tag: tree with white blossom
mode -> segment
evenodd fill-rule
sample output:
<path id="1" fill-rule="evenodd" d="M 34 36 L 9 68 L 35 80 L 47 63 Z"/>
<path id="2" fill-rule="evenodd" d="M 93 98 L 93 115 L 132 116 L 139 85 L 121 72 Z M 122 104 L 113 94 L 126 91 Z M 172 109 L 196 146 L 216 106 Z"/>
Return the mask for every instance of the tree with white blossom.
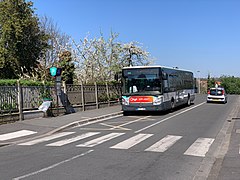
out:
<path id="1" fill-rule="evenodd" d="M 76 48 L 77 66 L 76 71 L 78 79 L 79 80 L 85 83 L 92 83 L 98 81 L 103 82 L 110 81 L 114 81 L 114 75 L 122 69 L 122 67 L 133 65 L 147 65 L 151 63 L 151 61 L 149 58 L 149 53 L 142 48 L 137 42 L 132 42 L 124 44 L 124 43 L 117 42 L 118 34 L 111 32 L 110 37 L 107 39 L 104 38 L 103 34 L 97 39 L 90 39 L 88 36 L 83 39 L 85 40 L 80 40 L 80 43 L 78 45 L 73 39 L 73 43 Z"/>

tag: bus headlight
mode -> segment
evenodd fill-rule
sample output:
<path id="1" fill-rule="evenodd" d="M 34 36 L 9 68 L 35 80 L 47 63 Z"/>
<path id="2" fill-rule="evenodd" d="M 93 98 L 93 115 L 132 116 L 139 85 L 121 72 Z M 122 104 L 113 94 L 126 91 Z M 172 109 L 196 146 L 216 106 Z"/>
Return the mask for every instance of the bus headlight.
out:
<path id="1" fill-rule="evenodd" d="M 123 96 L 122 99 L 122 105 L 129 105 L 129 98 Z"/>
<path id="2" fill-rule="evenodd" d="M 153 104 L 154 105 L 160 105 L 163 101 L 163 97 L 161 96 L 157 96 L 159 97 L 154 97 Z"/>

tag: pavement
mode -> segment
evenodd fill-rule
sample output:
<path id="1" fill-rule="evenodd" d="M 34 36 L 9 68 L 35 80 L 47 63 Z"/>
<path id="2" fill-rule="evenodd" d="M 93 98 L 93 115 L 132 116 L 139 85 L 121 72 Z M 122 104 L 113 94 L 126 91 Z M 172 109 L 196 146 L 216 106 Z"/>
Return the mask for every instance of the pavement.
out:
<path id="1" fill-rule="evenodd" d="M 120 105 L 113 105 L 115 106 L 111 106 L 103 108 L 88 110 L 60 116 L 52 117 L 46 117 L 36 118 L 20 121 L 15 122 L 10 124 L 5 124 L 0 126 L 0 135 L 3 134 L 17 131 L 22 130 L 36 131 L 38 136 L 40 136 L 49 135 L 65 129 L 89 122 L 114 116 L 120 115 L 122 114 L 121 107 Z M 0 142 L 0 146 L 2 146 L 15 143 L 22 140 L 22 139 L 26 139 L 26 136 L 25 138 L 11 139 L 7 141 L 1 142 L 1 139 Z"/>
<path id="2" fill-rule="evenodd" d="M 27 130 L 37 131 L 38 136 L 42 136 L 52 134 L 65 129 L 89 122 L 120 115 L 122 114 L 121 105 L 115 105 L 108 107 L 78 112 L 71 114 L 54 117 L 44 118 L 37 118 L 14 122 L 16 123 L 1 125 L 0 128 L 0 135 L 6 133 L 22 130 L 24 129 Z M 232 118 L 233 125 L 229 132 L 227 132 L 230 140 L 228 142 L 226 152 L 222 157 L 216 159 L 216 160 L 209 175 L 208 180 L 240 180 L 240 154 L 239 150 L 240 138 L 240 110 L 236 117 Z M 0 146 L 8 145 L 14 143 L 18 143 L 21 139 L 17 141 L 13 139 L 3 143 L 0 142 Z"/>
<path id="3" fill-rule="evenodd" d="M 215 167 L 220 166 L 220 168 L 215 168 L 219 170 L 214 173 L 210 174 L 210 176 L 209 180 L 215 179 L 220 180 L 240 180 L 240 112 L 238 112 L 237 116 L 233 118 L 232 117 L 233 126 L 227 134 L 229 133 L 230 139 L 227 152 L 224 156 L 223 158 L 217 159 L 215 163 Z"/>

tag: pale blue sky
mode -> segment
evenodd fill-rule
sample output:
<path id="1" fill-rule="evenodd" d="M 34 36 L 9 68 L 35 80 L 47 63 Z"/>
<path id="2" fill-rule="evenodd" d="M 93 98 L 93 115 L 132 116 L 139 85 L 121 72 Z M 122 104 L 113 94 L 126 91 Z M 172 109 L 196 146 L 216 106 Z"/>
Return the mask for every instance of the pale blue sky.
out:
<path id="1" fill-rule="evenodd" d="M 192 70 L 196 76 L 207 77 L 209 72 L 213 78 L 223 75 L 240 77 L 240 0 L 32 0 L 36 9 L 36 13 L 40 16 L 45 15 L 52 18 L 59 27 L 61 31 L 73 37 L 76 41 L 85 37 L 89 32 L 92 37 L 99 37 L 101 29 L 105 36 L 109 35 L 111 30 L 119 34 L 118 40 L 124 43 L 132 41 L 137 41 L 143 44 L 143 47 L 156 59 L 155 64 Z"/>

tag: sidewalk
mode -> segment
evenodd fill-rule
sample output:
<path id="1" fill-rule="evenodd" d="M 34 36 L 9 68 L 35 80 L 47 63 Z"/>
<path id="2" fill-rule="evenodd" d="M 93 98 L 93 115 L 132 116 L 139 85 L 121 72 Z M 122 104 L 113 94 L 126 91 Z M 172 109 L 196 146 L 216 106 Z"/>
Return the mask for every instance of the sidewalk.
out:
<path id="1" fill-rule="evenodd" d="M 83 123 L 97 119 L 106 117 L 113 116 L 120 114 L 122 114 L 121 107 L 120 105 L 115 105 L 117 106 L 112 106 L 98 109 L 94 109 L 90 110 L 82 111 L 66 115 L 58 116 L 57 117 L 41 118 L 34 119 L 22 121 L 22 124 L 25 124 L 39 126 L 45 126 L 55 128 L 59 128 L 71 125 L 72 126 L 73 126 L 75 122 L 76 124 Z"/>
<path id="2" fill-rule="evenodd" d="M 122 114 L 121 107 L 121 105 L 115 105 L 113 106 L 97 109 L 88 110 L 60 116 L 54 117 L 29 119 L 29 120 L 18 121 L 14 123 L 2 125 L 0 127 L 0 134 L 8 133 L 21 130 L 28 130 L 35 131 L 39 134 L 37 135 L 46 134 L 52 134 L 59 131 L 81 124 L 96 120 L 105 118 Z M 14 139 L 10 141 L 7 143 L 11 143 L 14 142 Z"/>
<path id="3" fill-rule="evenodd" d="M 222 166 L 218 175 L 217 179 L 220 180 L 239 180 L 240 178 L 240 146 L 239 148 L 240 140 L 240 111 L 237 116 L 231 120 L 235 121 L 234 124 L 234 126 L 231 133 L 231 137 L 228 151 L 223 159 Z"/>

